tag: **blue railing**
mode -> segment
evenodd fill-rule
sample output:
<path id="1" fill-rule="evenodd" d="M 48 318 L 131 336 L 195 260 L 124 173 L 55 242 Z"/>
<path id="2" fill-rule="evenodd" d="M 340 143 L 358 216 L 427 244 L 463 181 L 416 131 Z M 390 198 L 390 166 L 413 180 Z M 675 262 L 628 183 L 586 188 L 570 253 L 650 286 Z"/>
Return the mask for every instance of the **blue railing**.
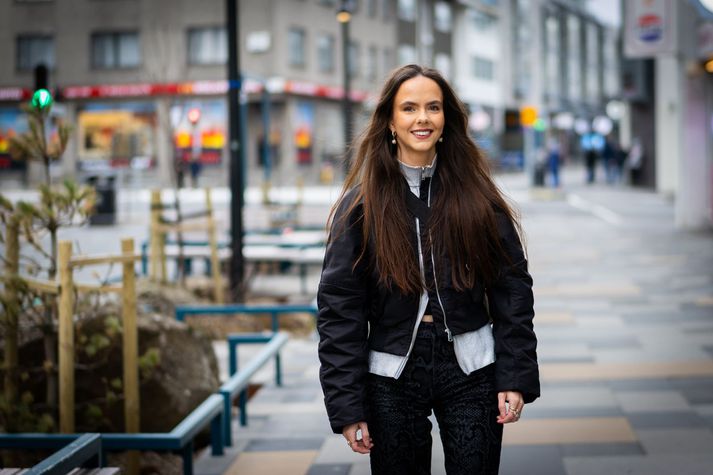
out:
<path id="1" fill-rule="evenodd" d="M 198 433 L 209 424 L 211 425 L 211 443 L 213 455 L 220 455 L 224 454 L 223 431 L 223 397 L 219 394 L 212 394 L 185 418 L 170 433 L 107 433 L 101 434 L 101 452 L 134 450 L 143 451 L 167 451 L 180 453 L 183 460 L 183 475 L 193 475 L 193 440 Z M 85 434 L 26 434 L 0 434 L 0 448 L 22 448 L 26 449 L 53 448 L 61 447 L 76 440 L 80 440 Z M 104 459 L 100 454 L 100 461 Z M 81 448 L 82 455 L 85 449 Z"/>
<path id="2" fill-rule="evenodd" d="M 274 333 L 279 332 L 279 319 L 281 315 L 299 313 L 312 313 L 316 319 L 317 309 L 316 305 L 306 304 L 284 305 L 258 305 L 231 304 L 227 305 L 184 306 L 175 308 L 175 316 L 177 321 L 185 321 L 186 315 L 223 315 L 246 314 L 267 314 L 271 316 L 271 328 Z"/>
<path id="3" fill-rule="evenodd" d="M 95 433 L 89 433 L 81 435 L 68 443 L 66 439 L 57 442 L 66 445 L 46 459 L 26 471 L 22 472 L 26 475 L 63 475 L 77 468 L 85 466 L 98 467 L 103 466 L 101 436 Z"/>
<path id="4" fill-rule="evenodd" d="M 224 455 L 224 445 L 232 446 L 231 421 L 231 404 L 239 395 L 241 425 L 247 424 L 246 390 L 251 378 L 270 358 L 275 357 L 275 376 L 277 385 L 282 386 L 281 364 L 279 350 L 289 341 L 286 334 L 277 332 L 280 315 L 291 313 L 311 313 L 316 315 L 316 308 L 311 305 L 254 306 L 238 305 L 202 306 L 180 307 L 176 308 L 176 320 L 183 321 L 186 315 L 199 314 L 271 314 L 274 332 L 269 334 L 230 334 L 227 339 L 229 354 L 229 369 L 230 377 L 219 389 L 217 394 L 212 394 L 177 425 L 170 433 L 157 433 L 52 434 L 36 433 L 0 434 L 0 448 L 33 449 L 64 449 L 42 462 L 49 464 L 57 457 L 64 457 L 72 461 L 83 459 L 76 464 L 82 464 L 93 457 L 97 457 L 97 465 L 101 466 L 106 451 L 167 451 L 182 454 L 184 475 L 193 475 L 193 440 L 198 433 L 210 424 L 212 455 Z M 238 369 L 237 347 L 241 344 L 268 343 L 265 347 L 242 368 Z M 65 472 L 36 472 L 46 475 Z"/>
<path id="5" fill-rule="evenodd" d="M 224 427 L 224 438 L 226 446 L 232 446 L 231 419 L 231 411 L 232 401 L 239 395 L 240 419 L 241 426 L 247 425 L 247 388 L 251 378 L 271 357 L 275 356 L 276 385 L 282 386 L 281 365 L 279 351 L 288 341 L 288 336 L 284 333 L 266 334 L 232 334 L 228 336 L 229 360 L 229 366 L 230 378 L 220 387 L 219 392 L 223 397 L 225 407 L 223 412 L 225 420 Z M 268 343 L 261 351 L 249 361 L 247 365 L 238 371 L 238 360 L 237 347 L 241 344 L 253 344 L 255 343 Z"/>

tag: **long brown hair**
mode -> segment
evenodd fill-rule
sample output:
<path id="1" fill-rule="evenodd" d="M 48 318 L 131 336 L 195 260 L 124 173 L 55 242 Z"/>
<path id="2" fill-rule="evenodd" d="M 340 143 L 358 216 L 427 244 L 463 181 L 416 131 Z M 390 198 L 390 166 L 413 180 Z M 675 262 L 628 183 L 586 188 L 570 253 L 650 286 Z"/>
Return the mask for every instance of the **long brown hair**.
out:
<path id="1" fill-rule="evenodd" d="M 394 285 L 405 293 L 419 293 L 423 285 L 419 270 L 418 259 L 413 250 L 409 233 L 413 233 L 403 193 L 404 180 L 397 157 L 396 147 L 392 145 L 389 123 L 392 118 L 394 98 L 402 83 L 416 76 L 424 76 L 436 82 L 442 91 L 445 122 L 442 141 L 437 146 L 438 161 L 437 172 L 441 188 L 433 203 L 428 228 L 432 230 L 430 246 L 435 256 L 447 253 L 452 265 L 451 279 L 455 288 L 459 290 L 472 287 L 479 278 L 486 284 L 493 280 L 500 265 L 509 260 L 500 242 L 495 213 L 497 209 L 519 229 L 514 213 L 501 194 L 491 177 L 487 160 L 470 138 L 467 128 L 468 120 L 466 109 L 446 80 L 434 69 L 412 64 L 395 69 L 387 80 L 368 125 L 361 135 L 355 160 L 345 180 L 342 194 L 330 216 L 330 220 L 350 189 L 360 185 L 345 217 L 361 203 L 363 207 L 363 246 L 359 260 L 366 258 L 369 240 L 375 245 L 368 265 L 377 270 L 380 283 L 390 287 Z"/>

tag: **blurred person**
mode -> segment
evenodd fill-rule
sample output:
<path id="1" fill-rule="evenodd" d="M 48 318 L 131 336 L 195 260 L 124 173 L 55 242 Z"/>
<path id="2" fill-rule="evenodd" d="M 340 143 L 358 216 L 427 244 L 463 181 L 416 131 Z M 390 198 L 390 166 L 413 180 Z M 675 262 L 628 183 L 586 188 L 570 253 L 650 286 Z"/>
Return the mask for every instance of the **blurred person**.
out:
<path id="1" fill-rule="evenodd" d="M 628 169 L 630 182 L 635 184 L 641 182 L 641 173 L 645 156 L 643 146 L 639 137 L 634 137 L 627 155 L 625 167 Z"/>
<path id="2" fill-rule="evenodd" d="M 191 183 L 193 188 L 198 188 L 198 183 L 199 177 L 202 170 L 202 164 L 199 156 L 194 156 L 190 163 L 189 167 L 191 178 Z"/>
<path id="3" fill-rule="evenodd" d="M 585 152 L 586 182 L 587 184 L 591 184 L 595 182 L 596 174 L 596 167 L 598 159 L 597 142 L 597 138 L 596 134 L 589 133 L 582 136 L 581 143 L 582 148 Z"/>
<path id="4" fill-rule="evenodd" d="M 559 171 L 561 163 L 561 157 L 562 159 L 560 144 L 556 138 L 550 138 L 548 145 L 547 160 L 549 172 L 551 176 L 550 184 L 554 188 L 559 188 L 560 184 Z"/>
<path id="5" fill-rule="evenodd" d="M 520 224 L 490 176 L 487 160 L 468 136 L 466 109 L 439 71 L 409 64 L 394 71 L 387 80 L 363 137 L 342 193 L 330 216 L 331 227 L 318 294 L 318 316 L 320 377 L 332 431 L 342 434 L 354 453 L 369 454 L 372 474 L 429 474 L 431 465 L 431 411 L 435 413 L 444 449 L 447 474 L 498 474 L 504 424 L 519 421 L 525 405 L 540 396 L 531 278 L 519 236 Z"/>
<path id="6" fill-rule="evenodd" d="M 607 184 L 614 184 L 616 181 L 616 159 L 617 161 L 616 152 L 616 145 L 612 137 L 608 136 L 605 140 L 601 155 L 605 171 L 605 177 Z"/>

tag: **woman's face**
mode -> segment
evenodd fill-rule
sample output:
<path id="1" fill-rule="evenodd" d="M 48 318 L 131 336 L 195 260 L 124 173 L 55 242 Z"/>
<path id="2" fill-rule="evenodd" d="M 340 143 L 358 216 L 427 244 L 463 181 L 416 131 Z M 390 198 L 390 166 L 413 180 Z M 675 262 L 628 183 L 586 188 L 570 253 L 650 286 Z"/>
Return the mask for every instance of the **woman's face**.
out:
<path id="1" fill-rule="evenodd" d="M 421 166 L 430 164 L 436 152 L 436 143 L 442 134 L 445 121 L 443 109 L 443 94 L 437 83 L 432 79 L 422 76 L 416 76 L 402 83 L 395 96 L 393 106 L 393 113 L 390 125 L 391 131 L 396 133 L 398 152 L 398 158 L 405 163 L 416 166 Z"/>

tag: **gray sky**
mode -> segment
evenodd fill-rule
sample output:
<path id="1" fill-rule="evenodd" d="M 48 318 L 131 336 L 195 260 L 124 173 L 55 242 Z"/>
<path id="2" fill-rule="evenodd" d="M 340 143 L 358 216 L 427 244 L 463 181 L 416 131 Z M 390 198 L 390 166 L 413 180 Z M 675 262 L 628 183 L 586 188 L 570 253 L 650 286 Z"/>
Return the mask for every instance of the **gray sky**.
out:
<path id="1" fill-rule="evenodd" d="M 599 18 L 602 22 L 615 27 L 621 26 L 621 0 L 587 0 L 587 9 L 590 13 Z"/>

